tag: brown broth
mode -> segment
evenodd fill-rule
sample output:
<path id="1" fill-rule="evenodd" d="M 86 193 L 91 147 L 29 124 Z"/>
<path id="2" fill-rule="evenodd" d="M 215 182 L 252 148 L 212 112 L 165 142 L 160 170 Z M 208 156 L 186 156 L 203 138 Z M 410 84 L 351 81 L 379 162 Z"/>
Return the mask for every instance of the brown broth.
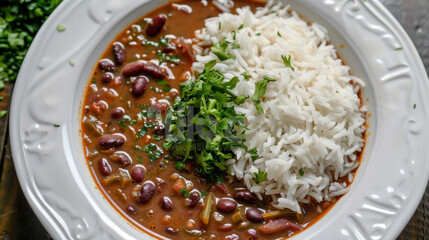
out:
<path id="1" fill-rule="evenodd" d="M 121 76 L 121 71 L 126 64 L 138 60 L 137 55 L 143 60 L 158 59 L 157 50 L 162 48 L 141 44 L 140 36 L 159 44 L 159 38 L 168 34 L 189 39 L 193 39 L 195 30 L 203 28 L 205 19 L 218 15 L 220 12 L 210 1 L 206 7 L 199 1 L 184 0 L 175 3 L 188 5 L 193 10 L 192 14 L 175 9 L 171 3 L 154 10 L 135 22 L 118 35 L 100 59 L 113 59 L 112 46 L 114 42 L 121 42 L 125 46 L 126 58 L 125 63 L 112 72 L 115 77 L 121 78 L 121 82 L 112 79 L 109 83 L 103 83 L 102 78 L 105 71 L 96 67 L 87 88 L 84 103 L 82 126 L 83 141 L 88 162 L 94 178 L 102 191 L 113 206 L 124 216 L 139 228 L 152 235 L 157 234 L 174 239 L 255 239 L 249 235 L 249 229 L 255 229 L 263 223 L 250 223 L 246 226 L 235 225 L 231 230 L 225 231 L 218 230 L 223 224 L 232 222 L 232 213 L 221 213 L 225 217 L 220 221 L 216 221 L 212 215 L 208 225 L 204 225 L 199 218 L 204 205 L 203 198 L 194 208 L 189 208 L 185 196 L 171 188 L 178 178 L 186 180 L 188 190 L 196 191 L 200 194 L 207 192 L 214 194 L 217 199 L 224 198 L 232 198 L 232 193 L 244 187 L 240 182 L 225 183 L 227 193 L 223 193 L 197 176 L 190 165 L 189 172 L 178 172 L 174 166 L 174 161 L 162 147 L 163 137 L 152 133 L 152 128 L 148 127 L 147 132 L 143 137 L 136 138 L 136 134 L 144 127 L 144 123 L 151 125 L 150 117 L 143 120 L 136 120 L 136 116 L 143 111 L 148 111 L 148 107 L 161 102 L 172 104 L 175 97 L 179 95 L 180 83 L 189 79 L 192 61 L 184 51 L 175 50 L 170 56 L 178 56 L 182 59 L 179 64 L 168 62 L 165 66 L 170 69 L 175 78 L 162 81 L 147 75 L 149 82 L 143 95 L 137 98 L 131 94 L 130 86 L 135 77 L 129 78 Z M 89 120 L 92 115 L 92 123 L 103 129 L 103 135 L 107 134 L 120 133 L 126 137 L 126 142 L 121 147 L 102 150 L 97 143 L 100 135 L 84 122 Z M 333 201 L 303 205 L 305 213 L 301 226 L 305 229 L 325 214 L 336 202 L 339 198 Z M 124 184 L 119 181 L 109 184 L 105 184 L 105 179 L 117 174 L 120 168 L 129 172 L 136 166 L 144 167 L 145 171 L 144 179 L 141 183 L 131 182 Z M 164 14 L 168 16 L 166 23 L 162 31 L 157 37 L 151 38 L 144 36 L 144 18 L 152 18 L 160 14 Z M 133 197 L 133 193 L 147 181 L 153 182 L 156 187 L 155 194 L 147 204 L 138 203 Z M 131 165 L 124 167 L 112 160 L 111 155 L 116 151 L 127 152 L 132 159 Z M 299 231 L 286 230 L 279 233 L 268 235 L 256 234 L 262 239 L 276 239 L 293 235 Z M 259 208 L 262 212 L 270 211 L 268 197 L 262 201 L 255 204 L 248 204 L 238 203 L 239 206 Z M 159 156 L 156 160 L 151 160 L 147 152 L 141 151 L 149 144 L 154 144 L 158 146 L 160 151 Z M 121 106 L 132 120 L 116 119 L 111 117 L 112 110 Z M 99 161 L 102 157 L 108 160 L 112 172 L 107 177 L 99 171 Z M 259 6 L 263 6 L 262 2 L 240 0 L 235 2 L 235 7 L 250 5 L 253 10 Z M 162 208 L 160 202 L 163 197 L 169 197 L 173 204 L 173 208 L 170 212 Z M 193 230 L 186 230 L 186 225 L 191 219 L 194 223 Z M 106 109 L 100 108 L 100 101 L 104 101 L 108 105 Z M 297 222 L 296 216 L 288 216 L 290 221 Z M 345 178 L 341 178 L 340 182 L 351 183 Z M 171 87 L 170 91 L 163 90 L 167 85 Z M 168 232 L 168 228 L 174 229 L 175 233 Z M 315 211 L 318 207 L 322 209 L 322 213 Z M 129 44 L 136 41 L 135 45 Z M 152 154 L 157 152 L 153 149 Z M 169 222 L 167 215 L 171 218 Z"/>

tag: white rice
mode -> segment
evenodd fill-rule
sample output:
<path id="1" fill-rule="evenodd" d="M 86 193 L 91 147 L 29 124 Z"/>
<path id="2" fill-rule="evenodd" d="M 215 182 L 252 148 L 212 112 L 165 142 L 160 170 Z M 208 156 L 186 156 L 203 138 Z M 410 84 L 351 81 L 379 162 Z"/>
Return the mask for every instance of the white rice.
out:
<path id="1" fill-rule="evenodd" d="M 333 46 L 326 43 L 329 39 L 325 28 L 316 23 L 309 25 L 294 12 L 288 13 L 288 7 L 270 4 L 252 13 L 248 7 L 237 9 L 237 16 L 226 12 L 206 21 L 206 28 L 196 33 L 199 43 L 194 47 L 198 54 L 193 67 L 193 71 L 202 71 L 205 64 L 212 60 L 218 61 L 215 68 L 224 74 L 227 80 L 237 75 L 241 79 L 234 90 L 235 94 L 252 96 L 255 88 L 255 82 L 263 79 L 264 74 L 278 81 L 268 83 L 266 93 L 262 103 L 264 114 L 258 115 L 253 103 L 250 99 L 235 110 L 246 115 L 246 124 L 249 129 L 245 135 L 247 147 L 258 149 L 259 158 L 252 162 L 251 156 L 242 149 L 235 149 L 236 158 L 226 161 L 232 175 L 242 180 L 249 190 L 254 192 L 262 199 L 262 193 L 273 197 L 272 205 L 278 208 L 287 208 L 301 213 L 300 203 L 308 203 L 311 198 L 319 202 L 345 194 L 349 189 L 347 185 L 336 182 L 340 177 L 346 176 L 349 180 L 353 179 L 352 171 L 358 167 L 357 156 L 364 146 L 363 134 L 365 130 L 365 110 L 357 94 L 359 90 L 364 84 L 361 80 L 349 74 L 350 68 L 342 64 Z M 236 60 L 230 59 L 222 62 L 206 47 L 225 39 L 240 44 L 239 50 L 228 47 L 228 52 L 235 56 Z M 267 171 L 268 177 L 266 181 L 256 184 L 253 179 L 254 175 L 258 170 Z M 294 71 L 284 65 L 281 55 L 290 56 Z M 246 71 L 251 77 L 247 82 L 241 74 Z M 304 171 L 304 175 L 299 177 L 300 168 Z M 233 31 L 237 33 L 233 41 Z M 219 31 L 219 21 L 222 27 Z M 243 23 L 243 28 L 238 30 Z"/>

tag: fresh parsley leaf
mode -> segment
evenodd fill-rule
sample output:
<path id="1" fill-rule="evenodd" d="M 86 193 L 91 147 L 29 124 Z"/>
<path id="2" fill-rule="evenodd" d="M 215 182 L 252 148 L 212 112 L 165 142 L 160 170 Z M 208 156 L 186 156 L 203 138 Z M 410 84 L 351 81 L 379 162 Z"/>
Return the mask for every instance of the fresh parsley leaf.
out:
<path id="1" fill-rule="evenodd" d="M 201 197 L 204 198 L 208 195 L 208 192 L 204 191 L 201 192 Z"/>
<path id="2" fill-rule="evenodd" d="M 258 36 L 261 36 L 261 33 L 257 33 L 254 35 Z"/>
<path id="3" fill-rule="evenodd" d="M 53 124 L 53 126 L 57 128 L 61 126 L 58 124 Z M 0 117 L 3 117 L 1 115 L 1 111 L 0 113 Z"/>
<path id="4" fill-rule="evenodd" d="M 395 48 L 395 51 L 398 51 L 404 49 L 401 47 L 397 47 L 399 48 Z"/>
<path id="5" fill-rule="evenodd" d="M 168 47 L 169 45 L 169 39 L 165 37 L 160 37 L 159 42 L 160 46 L 163 47 Z"/>
<path id="6" fill-rule="evenodd" d="M 294 70 L 294 68 L 291 64 L 291 60 L 290 62 L 291 58 L 291 55 L 290 55 L 287 57 L 283 55 L 281 55 L 281 57 L 286 67 L 288 67 L 292 69 L 293 72 Z"/>
<path id="7" fill-rule="evenodd" d="M 232 49 L 239 49 L 241 47 L 240 44 L 234 43 L 233 41 L 232 45 Z"/>
<path id="8" fill-rule="evenodd" d="M 238 28 L 238 30 L 241 30 L 244 26 L 242 23 Z"/>
<path id="9" fill-rule="evenodd" d="M 415 105 L 414 103 L 413 108 L 416 109 L 416 104 Z"/>
<path id="10" fill-rule="evenodd" d="M 282 36 L 278 30 L 277 34 L 279 37 L 283 37 Z"/>
<path id="11" fill-rule="evenodd" d="M 263 80 L 257 81 L 255 84 L 255 89 L 252 99 L 259 115 L 264 113 L 261 103 L 261 102 L 260 98 L 264 96 L 266 92 L 266 87 L 269 82 L 273 82 L 276 81 L 276 80 L 267 76 L 264 76 Z"/>
<path id="12" fill-rule="evenodd" d="M 301 178 L 304 174 L 305 173 L 303 169 L 301 168 L 300 167 L 299 172 L 297 176 L 297 179 Z"/>
<path id="13" fill-rule="evenodd" d="M 166 93 L 170 91 L 171 90 L 171 86 L 169 85 L 165 85 L 163 89 L 163 92 L 167 92 Z"/>
<path id="14" fill-rule="evenodd" d="M 244 77 L 245 80 L 249 80 L 250 78 L 249 74 L 247 72 L 244 72 L 240 74 Z"/>
<path id="15" fill-rule="evenodd" d="M 221 30 L 221 22 L 219 22 L 218 29 Z"/>
<path id="16" fill-rule="evenodd" d="M 230 59 L 235 59 L 235 56 L 226 52 L 227 49 L 230 42 L 229 42 L 224 39 L 219 42 L 215 44 L 211 47 L 211 52 L 216 55 L 219 59 L 219 60 L 224 61 Z"/>
<path id="17" fill-rule="evenodd" d="M 265 181 L 267 178 L 267 172 L 263 171 L 262 172 L 259 168 L 258 171 L 259 172 L 254 172 L 255 177 L 251 179 L 253 179 L 254 180 L 256 184 L 258 184 Z"/>
<path id="18" fill-rule="evenodd" d="M 232 31 L 233 35 L 233 40 L 236 40 L 236 31 L 234 30 Z"/>
<path id="19" fill-rule="evenodd" d="M 179 190 L 183 197 L 184 196 L 185 198 L 189 198 L 190 196 L 190 192 L 185 188 L 183 188 Z"/>

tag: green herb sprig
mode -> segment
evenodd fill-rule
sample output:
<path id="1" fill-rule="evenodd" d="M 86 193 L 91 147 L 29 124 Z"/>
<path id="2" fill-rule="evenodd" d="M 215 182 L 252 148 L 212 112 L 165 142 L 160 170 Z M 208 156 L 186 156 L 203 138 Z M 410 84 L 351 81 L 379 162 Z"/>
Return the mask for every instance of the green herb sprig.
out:
<path id="1" fill-rule="evenodd" d="M 244 114 L 237 114 L 233 105 L 240 105 L 246 101 L 249 97 L 242 95 L 238 96 L 230 91 L 235 87 L 238 81 L 238 77 L 235 77 L 228 81 L 224 81 L 226 77 L 218 71 L 213 69 L 216 63 L 215 60 L 206 64 L 203 72 L 199 73 L 195 82 L 188 82 L 182 85 L 182 98 L 175 101 L 173 106 L 173 110 L 168 110 L 165 120 L 167 132 L 166 141 L 163 145 L 166 149 L 171 151 L 172 155 L 177 159 L 175 167 L 180 170 L 186 165 L 186 161 L 190 161 L 195 167 L 195 171 L 205 178 L 211 183 L 223 181 L 223 176 L 229 173 L 229 171 L 224 164 L 224 162 L 235 157 L 232 149 L 239 148 L 247 149 L 244 136 L 246 128 L 244 122 Z M 258 154 L 253 149 L 251 155 Z"/>

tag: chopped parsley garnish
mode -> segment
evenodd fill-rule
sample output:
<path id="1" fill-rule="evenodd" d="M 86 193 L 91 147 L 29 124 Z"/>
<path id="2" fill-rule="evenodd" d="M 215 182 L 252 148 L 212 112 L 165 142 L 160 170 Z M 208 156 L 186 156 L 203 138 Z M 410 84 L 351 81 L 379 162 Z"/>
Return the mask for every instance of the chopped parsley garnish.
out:
<path id="1" fill-rule="evenodd" d="M 395 48 L 395 51 L 398 51 L 404 49 L 401 47 L 397 47 L 399 48 Z"/>
<path id="2" fill-rule="evenodd" d="M 227 49 L 230 42 L 229 42 L 224 39 L 219 42 L 215 44 L 211 47 L 211 52 L 217 56 L 221 61 L 224 61 L 230 59 L 235 59 L 235 56 L 226 52 Z"/>
<path id="3" fill-rule="evenodd" d="M 92 83 L 96 83 L 96 78 L 93 78 L 92 81 Z"/>
<path id="4" fill-rule="evenodd" d="M 189 198 L 190 196 L 190 192 L 185 188 L 183 188 L 179 190 L 182 195 L 186 198 Z"/>
<path id="5" fill-rule="evenodd" d="M 142 41 L 142 45 L 147 46 L 151 46 L 158 47 L 160 44 L 156 42 L 149 40 L 146 39 Z"/>
<path id="6" fill-rule="evenodd" d="M 171 62 L 177 64 L 181 62 L 181 58 L 178 56 L 169 56 L 164 53 L 159 52 L 159 53 L 156 54 L 156 55 L 158 58 L 160 62 L 160 64 L 165 61 Z"/>
<path id="7" fill-rule="evenodd" d="M 218 29 L 221 30 L 221 22 L 219 22 L 219 24 Z"/>
<path id="8" fill-rule="evenodd" d="M 161 89 L 154 87 L 149 88 L 152 89 L 150 90 L 156 92 L 160 93 L 163 91 Z"/>
<path id="9" fill-rule="evenodd" d="M 169 92 L 171 90 L 171 86 L 169 85 L 165 85 L 163 89 L 164 92 Z"/>
<path id="10" fill-rule="evenodd" d="M 166 81 L 164 80 L 159 80 L 161 81 L 157 81 L 157 84 L 160 86 L 164 86 L 166 83 Z"/>
<path id="11" fill-rule="evenodd" d="M 255 161 L 259 156 L 258 157 L 258 152 L 256 148 L 254 148 L 249 150 L 248 149 L 248 153 L 252 155 L 251 156 L 252 161 Z"/>
<path id="12" fill-rule="evenodd" d="M 254 35 L 258 36 L 261 36 L 261 33 L 257 33 Z"/>
<path id="13" fill-rule="evenodd" d="M 1 111 L 0 112 L 0 118 L 2 118 L 6 116 L 8 112 L 9 111 L 3 110 Z"/>
<path id="14" fill-rule="evenodd" d="M 416 104 L 415 105 L 414 103 L 413 108 L 416 109 Z"/>
<path id="15" fill-rule="evenodd" d="M 276 80 L 267 76 L 264 76 L 263 80 L 257 81 L 255 84 L 255 89 L 252 99 L 257 110 L 258 115 L 263 114 L 264 112 L 261 104 L 261 100 L 260 98 L 264 96 L 266 91 L 266 87 L 269 82 L 273 82 L 276 81 Z"/>
<path id="16" fill-rule="evenodd" d="M 247 72 L 244 72 L 240 74 L 244 77 L 245 80 L 249 80 L 250 78 L 249 74 Z"/>
<path id="17" fill-rule="evenodd" d="M 53 126 L 58 128 L 59 127 L 61 126 L 58 124 L 53 124 Z"/>
<path id="18" fill-rule="evenodd" d="M 146 135 L 147 131 L 147 127 L 144 127 L 138 131 L 136 135 L 136 139 L 138 139 Z"/>
<path id="19" fill-rule="evenodd" d="M 147 144 L 143 150 L 145 152 L 146 152 L 151 162 L 153 162 L 159 159 L 163 153 L 160 147 L 159 148 L 156 144 L 150 143 L 148 145 Z"/>
<path id="20" fill-rule="evenodd" d="M 126 123 L 130 124 L 134 124 L 137 123 L 137 120 L 133 120 L 128 116 L 124 116 L 118 123 L 120 127 L 124 128 L 128 127 L 126 125 Z"/>
<path id="21" fill-rule="evenodd" d="M 282 36 L 278 30 L 277 34 L 279 37 L 283 37 Z"/>
<path id="22" fill-rule="evenodd" d="M 58 32 L 62 32 L 66 30 L 66 27 L 63 25 L 58 25 L 56 28 Z"/>
<path id="23" fill-rule="evenodd" d="M 241 47 L 240 44 L 234 43 L 232 43 L 232 49 L 239 49 Z"/>
<path id="24" fill-rule="evenodd" d="M 267 178 L 267 172 L 263 171 L 262 172 L 259 168 L 258 171 L 259 172 L 254 172 L 255 177 L 253 178 L 252 179 L 256 182 L 254 183 L 258 184 L 266 180 Z"/>
<path id="25" fill-rule="evenodd" d="M 69 62 L 70 65 L 72 66 L 76 65 L 75 64 L 74 60 L 70 59 Z"/>
<path id="26" fill-rule="evenodd" d="M 234 30 L 232 31 L 233 35 L 233 40 L 236 40 L 236 31 Z"/>
<path id="27" fill-rule="evenodd" d="M 95 164 L 91 161 L 89 161 L 89 166 L 93 166 Z"/>
<path id="28" fill-rule="evenodd" d="M 241 30 L 244 26 L 242 23 L 238 28 L 238 30 Z"/>
<path id="29" fill-rule="evenodd" d="M 298 176 L 297 174 L 297 179 L 298 179 L 303 176 L 305 172 L 304 171 L 301 167 L 299 170 Z"/>
<path id="30" fill-rule="evenodd" d="M 292 69 L 293 72 L 294 70 L 294 68 L 291 64 L 291 55 L 290 55 L 287 57 L 283 55 L 281 55 L 282 60 L 286 67 L 288 67 Z"/>
<path id="31" fill-rule="evenodd" d="M 168 47 L 169 45 L 169 39 L 165 37 L 160 37 L 159 42 L 160 46 L 163 47 Z"/>
<path id="32" fill-rule="evenodd" d="M 137 160 L 138 160 L 139 163 L 142 163 L 142 156 L 138 156 Z"/>
<path id="33" fill-rule="evenodd" d="M 166 129 L 167 130 L 166 141 L 163 146 L 172 153 L 172 156 L 178 159 L 175 163 L 175 167 L 180 170 L 185 166 L 187 161 L 191 161 L 195 167 L 195 171 L 211 183 L 223 181 L 223 176 L 229 172 L 224 162 L 234 157 L 233 149 L 240 148 L 246 149 L 244 134 L 246 128 L 244 122 L 244 114 L 238 114 L 235 110 L 234 104 L 238 105 L 244 102 L 249 97 L 243 95 L 238 96 L 229 90 L 234 88 L 238 81 L 238 77 L 235 77 L 228 81 L 225 81 L 225 76 L 213 68 L 217 61 L 213 60 L 205 65 L 203 72 L 199 73 L 195 82 L 186 82 L 181 85 L 182 89 L 182 97 L 173 104 L 173 110 L 168 109 L 165 119 Z"/>
<path id="34" fill-rule="evenodd" d="M 4 97 L 2 96 L 0 96 L 0 101 L 3 101 L 4 99 Z"/>
<path id="35" fill-rule="evenodd" d="M 132 147 L 135 149 L 140 151 L 144 151 L 143 150 L 140 146 L 136 145 Z"/>
<path id="36" fill-rule="evenodd" d="M 201 197 L 204 198 L 208 195 L 208 192 L 204 191 L 201 192 Z"/>

